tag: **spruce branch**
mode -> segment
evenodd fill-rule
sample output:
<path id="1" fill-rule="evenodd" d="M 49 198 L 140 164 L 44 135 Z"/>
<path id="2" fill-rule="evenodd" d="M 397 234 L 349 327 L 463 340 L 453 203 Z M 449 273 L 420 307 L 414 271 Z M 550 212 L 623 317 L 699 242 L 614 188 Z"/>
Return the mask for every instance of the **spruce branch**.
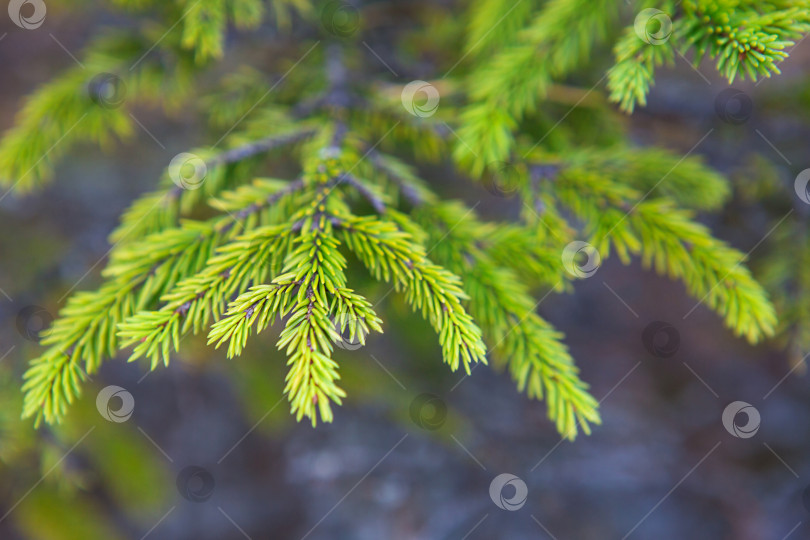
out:
<path id="1" fill-rule="evenodd" d="M 566 154 L 564 162 L 569 174 L 578 174 L 574 171 L 581 171 L 584 175 L 591 171 L 601 171 L 604 176 L 618 180 L 648 197 L 664 197 L 682 207 L 698 210 L 717 210 L 729 199 L 730 187 L 726 179 L 707 165 L 698 157 L 684 157 L 660 148 L 636 148 L 621 146 L 613 146 L 605 148 L 584 147 Z"/>
<path id="2" fill-rule="evenodd" d="M 346 265 L 345 259 L 338 250 L 339 243 L 332 233 L 332 222 L 328 214 L 331 187 L 324 183 L 319 197 L 302 213 L 300 231 L 294 241 L 294 246 L 286 257 L 282 273 L 269 284 L 254 286 L 231 302 L 224 317 L 212 326 L 207 340 L 218 347 L 225 342 L 229 342 L 228 357 L 240 355 L 255 322 L 257 334 L 273 322 L 277 316 L 288 317 L 278 342 L 278 349 L 286 348 L 289 368 L 285 390 L 297 419 L 308 416 L 315 426 L 319 412 L 322 421 L 330 422 L 333 417 L 329 401 L 339 404 L 346 393 L 337 386 L 337 365 L 331 358 L 333 347 L 332 343 L 340 338 L 330 317 L 333 308 L 339 304 L 336 293 L 342 290 L 341 298 L 353 300 L 352 304 L 364 309 L 365 323 L 380 328 L 376 317 L 359 297 L 349 296 L 343 271 Z"/>
<path id="3" fill-rule="evenodd" d="M 51 178 L 56 161 L 77 143 L 87 141 L 107 147 L 114 138 L 125 139 L 133 132 L 133 121 L 127 114 L 127 106 L 136 101 L 153 99 L 158 92 L 154 85 L 154 75 L 147 72 L 160 69 L 155 62 L 143 62 L 134 72 L 126 72 L 128 64 L 135 61 L 146 45 L 143 40 L 134 35 L 124 34 L 116 38 L 98 39 L 89 45 L 82 65 L 71 68 L 41 87 L 26 99 L 16 118 L 14 126 L 5 133 L 0 141 L 0 187 L 23 194 L 33 191 Z M 168 82 L 173 74 L 165 73 L 168 89 Z"/>
<path id="4" fill-rule="evenodd" d="M 639 38 L 634 28 L 626 28 L 623 37 L 615 44 L 614 52 L 616 59 L 616 63 L 607 73 L 608 79 L 607 86 L 610 91 L 609 98 L 612 102 L 618 103 L 620 108 L 626 112 L 632 113 L 636 105 L 646 106 L 646 100 L 654 80 L 655 69 L 662 65 L 670 65 L 674 63 L 675 51 L 674 43 L 670 41 L 652 44 Z"/>
<path id="5" fill-rule="evenodd" d="M 586 434 L 590 432 L 589 423 L 600 423 L 597 401 L 587 392 L 587 385 L 578 377 L 578 370 L 561 340 L 563 336 L 553 328 L 535 312 L 536 304 L 515 271 L 499 264 L 488 254 L 486 245 L 489 240 L 490 227 L 480 222 L 459 204 L 443 203 L 422 210 L 422 222 L 426 230 L 432 231 L 433 242 L 443 238 L 443 248 L 435 250 L 437 258 L 451 270 L 464 276 L 464 286 L 472 316 L 480 324 L 496 360 L 496 365 L 508 368 L 520 391 L 525 391 L 530 398 L 546 400 L 549 418 L 555 423 L 559 432 L 569 439 L 574 439 L 578 431 L 578 424 Z M 551 268 L 561 267 L 558 256 L 554 262 L 544 261 L 537 264 L 550 264 Z"/>
<path id="6" fill-rule="evenodd" d="M 412 168 L 405 163 L 394 157 L 377 151 L 373 149 L 370 153 L 370 158 L 376 170 L 384 174 L 389 180 L 395 184 L 403 198 L 415 207 L 427 202 L 435 200 L 436 196 L 415 173 Z"/>
<path id="7" fill-rule="evenodd" d="M 565 76 L 580 62 L 587 58 L 594 43 L 604 38 L 610 25 L 616 15 L 616 3 L 611 0 L 552 0 L 546 4 L 522 30 L 514 35 L 512 41 L 495 50 L 470 76 L 467 85 L 471 102 L 460 115 L 462 126 L 458 131 L 461 144 L 455 145 L 454 154 L 456 161 L 467 167 L 474 176 L 480 176 L 488 164 L 507 161 L 515 142 L 513 133 L 525 114 L 534 112 L 539 100 L 543 99 L 553 79 Z"/>
<path id="8" fill-rule="evenodd" d="M 427 259 L 423 246 L 412 242 L 411 235 L 401 230 L 393 223 L 381 221 L 373 217 L 346 217 L 341 219 L 341 226 L 347 246 L 369 270 L 375 278 L 393 282 L 397 291 L 406 291 L 406 298 L 410 305 L 428 319 L 440 337 L 444 360 L 454 372 L 462 364 L 466 372 L 470 374 L 470 364 L 479 362 L 486 363 L 485 350 L 480 331 L 460 302 L 466 297 L 461 288 L 461 279 Z"/>
<path id="9" fill-rule="evenodd" d="M 42 342 L 48 349 L 32 362 L 24 377 L 25 400 L 22 414 L 27 417 L 35 416 L 38 424 L 43 419 L 49 423 L 57 421 L 63 416 L 68 405 L 79 395 L 84 373 L 95 373 L 104 357 L 113 357 L 120 346 L 116 333 L 118 324 L 123 322 L 140 310 L 145 309 L 173 287 L 181 276 L 199 271 L 215 248 L 241 232 L 244 222 L 232 223 L 234 218 L 228 216 L 204 222 L 186 222 L 181 228 L 170 228 L 112 251 L 110 262 L 102 274 L 108 280 L 97 291 L 79 293 L 71 297 Z M 267 188 L 253 190 L 264 201 L 268 200 Z M 249 204 L 257 211 L 262 208 L 254 201 Z M 278 184 L 270 184 L 269 189 L 278 189 Z M 168 346 L 167 341 L 159 351 L 164 352 Z"/>
<path id="10" fill-rule="evenodd" d="M 785 2 L 745 2 L 718 0 L 689 0 L 676 4 L 668 0 L 646 10 L 653 12 L 652 19 L 666 26 L 666 34 L 653 39 L 645 25 L 652 23 L 643 19 L 639 27 L 639 17 L 644 17 L 643 11 L 638 14 L 634 26 L 627 28 L 615 47 L 616 64 L 608 71 L 608 85 L 611 100 L 618 103 L 623 111 L 632 112 L 636 104 L 644 106 L 654 79 L 655 68 L 665 63 L 671 64 L 676 50 L 683 55 L 691 51 L 695 52 L 693 62 L 696 67 L 705 56 L 715 60 L 717 71 L 731 83 L 738 77 L 754 80 L 780 73 L 778 65 L 788 57 L 787 50 L 795 44 L 795 40 L 810 31 L 810 5 L 804 0 Z"/>
<path id="11" fill-rule="evenodd" d="M 368 185 L 351 174 L 344 173 L 339 176 L 338 182 L 345 182 L 351 186 L 367 200 L 378 214 L 385 214 L 387 206 L 382 194 L 376 192 L 375 188 Z"/>
<path id="12" fill-rule="evenodd" d="M 111 279 L 95 292 L 81 292 L 71 297 L 42 342 L 48 349 L 31 363 L 24 376 L 23 390 L 25 394 L 23 417 L 36 417 L 37 425 L 43 420 L 51 423 L 60 419 L 65 413 L 67 407 L 80 393 L 80 385 L 85 377 L 85 371 L 91 373 L 97 370 L 103 358 L 115 355 L 118 347 L 115 333 L 117 324 L 133 313 L 137 306 L 145 304 L 174 280 L 175 264 L 187 266 L 198 260 L 200 252 L 219 239 L 212 235 L 205 235 L 205 241 L 200 241 L 200 231 L 196 226 L 179 230 L 170 230 L 158 236 L 150 237 L 137 256 L 129 257 L 125 255 L 112 264 Z M 159 241 L 163 241 L 162 249 L 156 249 Z"/>
<path id="13" fill-rule="evenodd" d="M 787 3 L 749 2 L 730 3 L 723 1 L 688 0 L 683 3 L 684 19 L 679 35 L 685 46 L 694 48 L 696 53 L 696 63 L 705 55 L 717 60 L 717 70 L 727 78 L 731 84 L 738 75 L 742 78 L 747 76 L 754 80 L 761 76 L 770 77 L 772 73 L 780 73 L 778 64 L 788 56 L 785 49 L 795 44 L 793 40 L 810 31 L 810 6 L 806 1 L 793 2 L 791 7 Z"/>
<path id="14" fill-rule="evenodd" d="M 110 234 L 110 242 L 117 244 L 136 241 L 151 233 L 161 231 L 175 226 L 180 216 L 189 213 L 207 197 L 216 196 L 233 183 L 234 172 L 229 168 L 234 164 L 242 165 L 245 160 L 267 152 L 282 149 L 309 139 L 316 135 L 318 131 L 307 125 L 300 126 L 296 129 L 287 128 L 282 124 L 281 133 L 261 137 L 257 139 L 251 136 L 257 129 L 253 126 L 249 126 L 244 133 L 235 134 L 234 139 L 238 141 L 249 140 L 229 150 L 217 153 L 213 152 L 209 149 L 198 149 L 191 152 L 191 156 L 200 159 L 204 165 L 205 177 L 200 179 L 205 189 L 188 190 L 175 183 L 167 169 L 162 180 L 162 188 L 139 197 L 123 214 L 120 225 Z"/>
<path id="15" fill-rule="evenodd" d="M 150 370 L 168 362 L 186 335 L 206 332 L 208 344 L 226 348 L 229 359 L 241 355 L 252 337 L 278 322 L 277 346 L 287 357 L 286 395 L 297 420 L 332 421 L 334 405 L 345 399 L 334 349 L 346 338 L 364 344 L 370 331 L 382 332 L 382 323 L 370 301 L 349 287 L 346 253 L 351 251 L 375 280 L 387 282 L 436 330 L 443 360 L 453 371 L 487 361 L 487 343 L 496 366 L 504 369 L 530 398 L 545 400 L 549 418 L 568 439 L 600 422 L 597 406 L 563 342 L 563 336 L 538 314 L 533 296 L 538 290 L 568 290 L 574 281 L 562 264 L 561 254 L 571 241 L 585 237 L 606 257 L 614 251 L 625 264 L 637 255 L 643 264 L 684 282 L 690 294 L 717 312 L 732 330 L 754 342 L 776 331 L 776 318 L 766 293 L 743 265 L 744 256 L 717 239 L 694 219 L 694 210 L 717 210 L 729 198 L 728 182 L 697 159 L 619 144 L 620 129 L 594 134 L 592 118 L 612 127 L 615 114 L 599 99 L 586 100 L 600 91 L 564 87 L 588 61 L 596 44 L 607 40 L 620 7 L 614 0 L 475 1 L 469 13 L 464 58 L 447 68 L 459 77 L 413 81 L 442 97 L 437 109 L 423 110 L 403 98 L 408 85 L 390 83 L 364 63 L 365 52 L 352 49 L 349 39 L 322 44 L 318 30 L 297 29 L 300 43 L 283 43 L 300 56 L 283 58 L 284 74 L 275 78 L 255 70 L 235 70 L 208 90 L 195 83 L 218 78 L 202 70 L 225 52 L 227 27 L 252 28 L 264 18 L 265 5 L 257 0 L 179 0 L 163 8 L 155 28 L 87 48 L 86 64 L 111 73 L 129 70 L 122 78 L 133 100 L 107 109 L 86 95 L 85 76 L 72 69 L 35 93 L 23 108 L 17 125 L 0 142 L 0 183 L 25 191 L 43 185 L 72 143 L 126 136 L 132 130 L 128 106 L 158 100 L 170 107 L 194 91 L 211 124 L 226 131 L 211 147 L 194 148 L 186 155 L 203 174 L 194 189 L 173 177 L 178 164 L 170 164 L 156 189 L 135 200 L 110 238 L 114 244 L 98 290 L 73 294 L 43 342 L 47 347 L 26 372 L 24 415 L 51 423 L 63 417 L 86 376 L 123 347 L 133 347 L 128 360 L 148 358 Z M 673 33 L 654 43 L 628 27 L 615 43 L 616 63 L 607 74 L 610 95 L 625 111 L 645 102 L 657 67 L 673 60 L 675 52 L 709 55 L 727 77 L 776 73 L 791 41 L 808 30 L 807 2 L 700 1 L 643 3 L 641 7 L 656 8 L 673 22 Z M 462 203 L 446 202 L 418 175 L 416 166 L 450 156 L 495 196 L 514 198 L 515 222 L 483 221 Z M 295 12 L 309 14 L 308 0 L 275 0 L 270 5 L 280 26 Z M 282 153 L 296 166 L 291 181 L 276 179 L 268 157 Z M 146 11 L 150 6 L 140 0 L 117 0 L 120 4 Z M 170 19 L 181 30 L 162 39 Z M 580 128 L 584 108 L 590 130 Z"/>
<path id="16" fill-rule="evenodd" d="M 277 272 L 281 255 L 289 249 L 289 227 L 285 225 L 270 225 L 253 230 L 219 249 L 217 255 L 208 260 L 204 269 L 182 281 L 160 298 L 166 304 L 157 311 L 142 311 L 130 317 L 119 325 L 119 336 L 122 340 L 121 348 L 136 344 L 129 361 L 133 361 L 142 356 L 151 357 L 151 369 L 155 369 L 161 360 L 167 366 L 169 361 L 170 345 L 177 353 L 181 335 L 190 331 L 197 333 L 211 321 L 219 319 L 224 309 L 224 300 L 245 289 L 252 283 L 261 283 L 268 273 Z"/>
<path id="17" fill-rule="evenodd" d="M 554 195 L 588 225 L 585 231 L 603 259 L 614 249 L 626 265 L 633 254 L 640 254 L 643 263 L 674 279 L 681 279 L 689 292 L 700 302 L 704 302 L 724 318 L 726 325 L 736 333 L 754 342 L 773 334 L 776 321 L 774 309 L 764 289 L 754 281 L 747 269 L 743 265 L 745 255 L 712 237 L 704 226 L 692 221 L 690 212 L 675 207 L 671 202 L 664 199 L 643 199 L 640 192 L 604 175 L 602 171 L 589 172 L 574 168 L 561 174 L 556 183 Z"/>

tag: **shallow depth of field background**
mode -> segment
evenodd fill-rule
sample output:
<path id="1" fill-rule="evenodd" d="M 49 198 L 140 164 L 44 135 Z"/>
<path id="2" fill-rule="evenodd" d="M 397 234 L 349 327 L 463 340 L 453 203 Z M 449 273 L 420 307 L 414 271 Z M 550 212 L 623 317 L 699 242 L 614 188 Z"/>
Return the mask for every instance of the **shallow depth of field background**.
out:
<path id="1" fill-rule="evenodd" d="M 561 330 L 602 409 L 603 423 L 591 436 L 563 442 L 546 418 L 545 405 L 520 395 L 508 377 L 482 365 L 465 381 L 444 367 L 432 331 L 391 295 L 384 302 L 385 335 L 372 337 L 365 348 L 337 352 L 348 396 L 332 424 L 312 428 L 291 418 L 281 393 L 286 361 L 276 350 L 273 329 L 254 341 L 242 358 L 227 360 L 223 351 L 208 350 L 201 339 L 186 339 L 184 355 L 146 377 L 146 365 L 111 359 L 89 385 L 60 436 L 19 423 L 19 378 L 40 346 L 21 337 L 15 321 L 20 310 L 34 304 L 55 315 L 63 295 L 78 281 L 77 291 L 97 285 L 109 234 L 123 208 L 152 185 L 175 154 L 207 141 L 204 131 L 187 117 L 166 118 L 157 110 L 136 110 L 135 115 L 160 144 L 143 130 L 108 153 L 84 146 L 60 164 L 57 180 L 43 192 L 21 200 L 9 196 L 0 201 L 0 287 L 8 296 L 0 295 L 0 516 L 0 539 L 138 538 L 207 539 L 270 538 L 353 539 L 623 538 L 689 539 L 773 539 L 810 537 L 810 501 L 801 497 L 810 484 L 810 388 L 801 367 L 785 378 L 793 365 L 778 342 L 751 347 L 730 334 L 715 315 L 695 303 L 680 284 L 612 258 L 591 278 L 578 282 L 573 296 L 548 295 L 538 310 Z M 793 50 L 781 78 L 733 85 L 752 99 L 753 112 L 743 124 L 725 123 L 715 110 L 715 97 L 728 86 L 709 65 L 701 66 L 702 76 L 680 58 L 674 68 L 661 70 L 648 107 L 623 120 L 637 144 L 659 145 L 684 153 L 713 128 L 695 152 L 737 181 L 736 190 L 758 175 L 773 175 L 790 188 L 797 173 L 808 167 L 810 42 Z M 96 28 L 123 20 L 98 9 L 68 16 L 55 6 L 38 32 L 18 29 L 0 14 L 0 130 L 11 126 L 22 96 L 74 62 L 55 40 L 76 55 Z M 750 255 L 752 268 L 774 253 L 766 234 L 780 215 L 736 195 L 721 214 L 703 217 L 717 235 Z M 495 196 L 452 174 L 447 163 L 422 170 L 442 194 L 466 199 L 488 218 L 517 215 L 517 202 Z M 94 408 L 97 390 L 111 383 L 128 389 L 137 401 L 134 416 L 122 425 L 104 421 Z M 762 415 L 759 432 L 750 439 L 735 438 L 721 425 L 723 407 L 737 399 L 754 405 Z M 488 495 L 492 478 L 510 472 L 527 483 L 526 505 L 514 513 L 497 508 Z M 669 359 L 653 357 L 641 342 L 644 328 L 654 321 L 667 321 L 677 330 L 681 344 Z M 447 418 L 437 430 L 420 428 L 409 413 L 413 400 L 423 393 L 435 394 L 447 406 Z M 197 503 L 180 494 L 178 474 L 191 465 L 203 468 L 214 482 L 209 499 Z M 384 296 L 387 286 L 367 283 L 371 300 Z M 602 77 L 595 69 L 586 87 Z M 248 59 L 237 50 L 233 63 Z M 61 458 L 84 435 L 74 451 Z"/>

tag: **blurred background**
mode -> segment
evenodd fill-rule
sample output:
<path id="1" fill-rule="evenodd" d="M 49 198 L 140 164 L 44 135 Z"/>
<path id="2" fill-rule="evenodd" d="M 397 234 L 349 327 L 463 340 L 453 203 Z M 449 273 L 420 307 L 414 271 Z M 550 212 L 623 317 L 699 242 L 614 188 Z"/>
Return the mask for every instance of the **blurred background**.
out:
<path id="1" fill-rule="evenodd" d="M 785 339 L 753 347 L 732 336 L 716 316 L 687 295 L 682 285 L 612 258 L 570 295 L 548 295 L 537 309 L 561 331 L 602 409 L 603 426 L 573 442 L 563 441 L 546 418 L 546 406 L 517 393 L 510 378 L 482 365 L 469 378 L 445 369 L 432 331 L 391 296 L 382 302 L 387 331 L 360 349 L 336 351 L 348 397 L 329 425 L 296 424 L 282 395 L 285 361 L 270 330 L 233 361 L 194 338 L 183 344 L 187 351 L 168 367 L 148 374 L 143 364 L 111 360 L 94 376 L 63 426 L 37 429 L 20 419 L 20 379 L 28 360 L 40 352 L 36 334 L 56 315 L 68 292 L 98 285 L 110 233 L 123 209 L 139 194 L 151 188 L 174 155 L 206 140 L 195 119 L 143 108 L 134 113 L 142 127 L 131 140 L 104 151 L 82 146 L 59 165 L 56 183 L 28 198 L 0 197 L 0 539 L 146 538 L 207 539 L 269 538 L 352 539 L 570 538 L 755 539 L 810 538 L 810 395 L 802 351 L 792 350 Z M 749 264 L 767 283 L 772 261 L 790 266 L 805 223 L 802 205 L 780 222 L 795 202 L 793 178 L 808 165 L 807 142 L 810 138 L 810 43 L 799 43 L 783 66 L 783 76 L 758 83 L 736 83 L 731 113 L 726 84 L 708 64 L 696 69 L 683 59 L 660 71 L 648 105 L 630 117 L 614 117 L 638 144 L 662 146 L 683 154 L 712 129 L 694 152 L 735 181 L 735 196 L 720 214 L 701 217 L 716 234 L 750 256 Z M 9 129 L 25 95 L 66 67 L 98 27 L 127 23 L 99 8 L 69 14 L 49 2 L 48 23 L 36 32 L 21 30 L 0 15 L 0 128 Z M 520 204 L 473 187 L 444 163 L 421 171 L 442 194 L 465 199 L 487 217 L 517 216 Z M 125 423 L 106 422 L 97 412 L 95 396 L 106 385 L 118 385 L 132 394 L 136 409 Z M 489 494 L 492 480 L 505 472 L 517 476 L 528 490 L 525 505 L 514 511 L 500 508 Z M 753 437 L 738 437 L 721 422 L 724 409 L 734 401 L 746 402 L 760 414 L 758 429 Z M 575 113 L 561 128 L 572 129 L 590 118 Z M 663 323 L 668 330 L 652 341 L 642 336 Z M 233 62 L 250 62 L 250 51 L 236 50 Z M 387 292 L 383 285 L 368 290 L 373 302 Z M 502 489 L 507 500 L 521 488 L 513 482 Z M 586 89 L 602 75 L 595 71 L 581 83 Z M 775 296 L 791 296 L 774 281 Z"/>

